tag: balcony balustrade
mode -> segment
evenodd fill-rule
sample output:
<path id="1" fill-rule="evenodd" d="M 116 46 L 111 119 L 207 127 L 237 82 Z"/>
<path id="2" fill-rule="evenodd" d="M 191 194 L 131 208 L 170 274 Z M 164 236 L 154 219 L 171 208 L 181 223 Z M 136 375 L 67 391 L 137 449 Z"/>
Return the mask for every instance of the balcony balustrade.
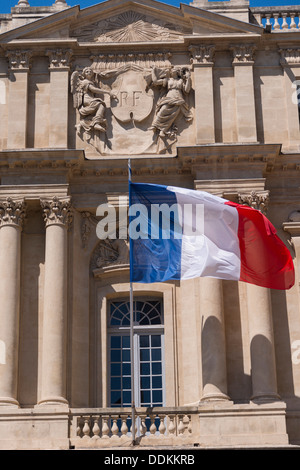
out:
<path id="1" fill-rule="evenodd" d="M 257 7 L 251 8 L 251 13 L 256 23 L 262 26 L 267 27 L 273 32 L 284 32 L 299 31 L 299 24 L 300 6 L 287 6 L 283 7 L 277 6 L 279 7 Z"/>
<path id="2" fill-rule="evenodd" d="M 95 447 L 126 447 L 132 445 L 132 423 L 131 408 L 104 408 L 100 409 L 73 409 L 71 413 L 71 445 L 76 448 Z M 170 408 L 137 408 L 135 415 L 135 444 L 141 446 L 153 446 L 194 445 L 197 441 L 196 436 L 193 436 L 193 421 L 198 418 L 197 408 L 190 407 Z"/>

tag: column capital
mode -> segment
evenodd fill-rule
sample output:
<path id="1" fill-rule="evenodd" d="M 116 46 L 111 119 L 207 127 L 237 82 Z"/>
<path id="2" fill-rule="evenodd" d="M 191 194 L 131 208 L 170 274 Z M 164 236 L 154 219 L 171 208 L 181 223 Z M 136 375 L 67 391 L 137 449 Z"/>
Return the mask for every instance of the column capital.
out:
<path id="1" fill-rule="evenodd" d="M 61 225 L 70 228 L 72 222 L 72 218 L 71 201 L 69 197 L 59 197 L 55 196 L 51 199 L 41 199 L 40 203 L 43 210 L 43 215 L 46 227 L 53 225 Z"/>
<path id="2" fill-rule="evenodd" d="M 52 50 L 48 50 L 46 51 L 46 55 L 47 57 L 48 55 L 50 64 L 49 65 L 49 69 L 50 71 L 57 70 L 61 71 L 62 70 L 68 70 L 70 69 L 72 54 L 73 56 L 73 51 L 70 49 L 54 49 Z"/>
<path id="3" fill-rule="evenodd" d="M 251 44 L 241 44 L 239 45 L 235 45 L 230 47 L 230 51 L 232 52 L 233 60 L 232 62 L 233 66 L 240 65 L 253 65 L 254 63 L 254 56 L 256 48 L 256 46 Z"/>
<path id="4" fill-rule="evenodd" d="M 23 223 L 25 216 L 25 204 L 24 199 L 13 200 L 12 198 L 8 198 L 5 200 L 0 200 L 0 227 L 7 226 L 7 225 L 14 226 L 18 227 L 18 228 L 22 229 Z"/>
<path id="5" fill-rule="evenodd" d="M 238 196 L 238 200 L 239 204 L 243 204 L 248 205 L 248 206 L 260 211 L 261 212 L 265 215 L 266 215 L 268 207 L 269 199 L 269 192 L 270 191 L 267 190 L 263 191 L 253 191 L 246 193 L 239 193 Z"/>
<path id="6" fill-rule="evenodd" d="M 191 61 L 194 66 L 213 66 L 214 64 L 215 45 L 192 45 L 188 48 L 191 53 L 192 57 L 191 56 Z"/>
<path id="7" fill-rule="evenodd" d="M 295 210 L 290 214 L 288 218 L 288 222 L 284 222 L 283 225 L 283 230 L 287 232 L 292 236 L 290 237 L 300 237 L 300 210 Z"/>
<path id="8" fill-rule="evenodd" d="M 287 47 L 283 48 L 280 48 L 279 51 L 281 57 L 280 59 L 280 63 L 283 68 L 286 67 L 299 67 L 300 65 L 300 48 L 298 47 Z"/>
<path id="9" fill-rule="evenodd" d="M 6 57 L 8 58 L 9 64 L 9 70 L 14 71 L 12 72 L 19 71 L 23 71 L 27 72 L 30 70 L 31 64 L 32 51 L 26 50 L 8 50 L 6 53 Z"/>

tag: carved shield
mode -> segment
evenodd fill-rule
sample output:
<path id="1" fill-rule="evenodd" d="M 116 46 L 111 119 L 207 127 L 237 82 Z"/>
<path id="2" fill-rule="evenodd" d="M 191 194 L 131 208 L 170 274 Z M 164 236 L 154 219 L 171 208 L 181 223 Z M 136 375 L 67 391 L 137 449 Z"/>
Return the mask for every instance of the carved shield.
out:
<path id="1" fill-rule="evenodd" d="M 121 73 L 115 83 L 115 87 L 111 87 L 113 92 L 117 97 L 117 100 L 111 100 L 111 109 L 114 116 L 121 122 L 126 123 L 131 121 L 140 122 L 149 116 L 152 110 L 154 101 L 153 91 L 151 89 L 147 89 L 147 84 L 142 71 L 131 70 Z"/>

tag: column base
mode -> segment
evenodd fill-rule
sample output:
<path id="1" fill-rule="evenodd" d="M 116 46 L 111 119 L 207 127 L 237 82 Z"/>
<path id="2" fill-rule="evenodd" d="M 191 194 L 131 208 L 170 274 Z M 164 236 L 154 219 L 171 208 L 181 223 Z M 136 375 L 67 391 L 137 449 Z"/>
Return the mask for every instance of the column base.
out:
<path id="1" fill-rule="evenodd" d="M 221 392 L 216 392 L 214 393 L 208 393 L 202 396 L 200 400 L 200 404 L 201 402 L 220 401 L 230 401 L 230 398 L 225 394 Z"/>
<path id="2" fill-rule="evenodd" d="M 274 393 L 266 393 L 260 392 L 262 393 L 258 393 L 252 396 L 250 400 L 254 403 L 268 403 L 282 401 L 280 396 L 278 394 Z"/>
<path id="3" fill-rule="evenodd" d="M 61 397 L 46 397 L 44 398 L 38 402 L 37 406 L 69 406 L 69 404 L 67 400 L 65 398 Z"/>
<path id="4" fill-rule="evenodd" d="M 9 407 L 18 408 L 20 407 L 19 403 L 16 399 L 9 397 L 0 397 L 0 407 Z"/>

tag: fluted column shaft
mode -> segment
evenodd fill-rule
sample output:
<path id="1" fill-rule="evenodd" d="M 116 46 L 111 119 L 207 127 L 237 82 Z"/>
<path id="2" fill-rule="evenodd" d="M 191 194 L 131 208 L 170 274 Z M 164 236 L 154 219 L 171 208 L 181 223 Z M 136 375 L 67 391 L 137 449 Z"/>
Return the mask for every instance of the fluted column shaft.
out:
<path id="1" fill-rule="evenodd" d="M 0 371 L 0 405 L 18 406 L 17 395 L 18 361 L 19 327 L 20 299 L 21 237 L 22 224 L 25 214 L 24 200 L 14 201 L 10 198 L 5 201 L 0 202 L 0 297 L 1 301 L 0 316 L 0 338 L 1 348 Z"/>
<path id="2" fill-rule="evenodd" d="M 68 229 L 71 219 L 70 202 L 68 198 L 53 198 L 53 200 L 42 200 L 41 204 L 43 208 L 46 227 L 45 272 L 44 297 L 43 324 L 43 338 L 41 396 L 38 404 L 67 404 L 66 391 L 66 352 L 67 296 L 67 243 Z"/>

